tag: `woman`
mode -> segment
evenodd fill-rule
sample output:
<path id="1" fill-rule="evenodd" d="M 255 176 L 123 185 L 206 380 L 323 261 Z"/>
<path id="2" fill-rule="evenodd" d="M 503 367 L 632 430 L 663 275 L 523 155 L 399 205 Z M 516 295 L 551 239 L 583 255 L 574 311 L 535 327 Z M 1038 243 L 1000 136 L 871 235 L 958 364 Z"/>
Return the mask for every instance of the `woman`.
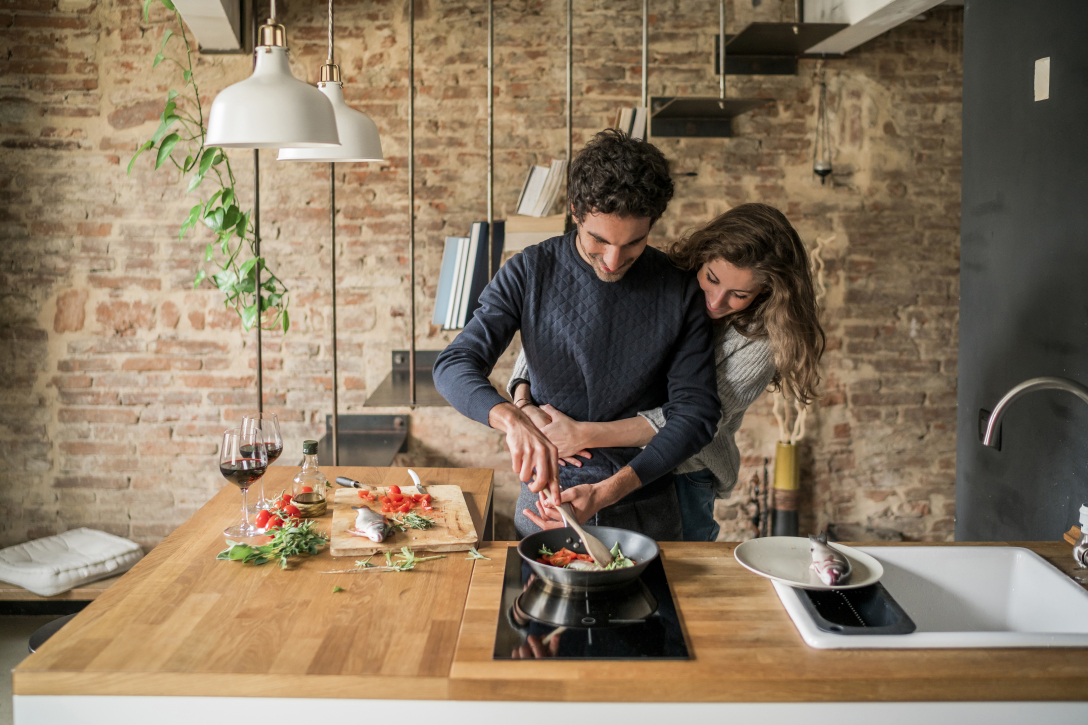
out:
<path id="1" fill-rule="evenodd" d="M 697 270 L 698 281 L 705 295 L 706 311 L 713 321 L 716 371 L 723 414 L 714 440 L 675 471 L 685 541 L 715 541 L 720 528 L 713 518 L 714 500 L 727 497 L 736 484 L 741 459 L 734 437 L 747 409 L 769 385 L 806 405 L 815 399 L 819 379 L 818 364 L 826 342 L 819 320 L 808 255 L 795 230 L 781 212 L 765 204 L 752 203 L 735 207 L 672 245 L 668 251 L 673 263 L 684 270 Z M 635 418 L 605 423 L 576 422 L 548 404 L 537 408 L 531 398 L 530 374 L 523 355 L 519 356 L 509 387 L 515 404 L 524 410 L 558 448 L 562 464 L 581 465 L 576 456 L 589 458 L 591 448 L 646 445 L 667 422 L 660 408 L 642 412 Z M 538 504 L 538 512 L 524 512 L 536 525 L 543 526 L 556 515 Z"/>

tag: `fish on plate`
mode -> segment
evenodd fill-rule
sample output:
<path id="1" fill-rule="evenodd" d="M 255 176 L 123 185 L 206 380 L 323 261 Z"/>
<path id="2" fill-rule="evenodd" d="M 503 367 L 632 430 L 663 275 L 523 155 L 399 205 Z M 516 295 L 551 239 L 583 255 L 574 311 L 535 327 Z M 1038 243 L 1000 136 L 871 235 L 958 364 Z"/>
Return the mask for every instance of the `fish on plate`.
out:
<path id="1" fill-rule="evenodd" d="M 354 527 L 347 530 L 350 534 L 368 538 L 374 542 L 381 543 L 385 538 L 387 531 L 387 524 L 384 517 L 366 506 L 352 506 L 357 513 Z"/>
<path id="2" fill-rule="evenodd" d="M 810 567 L 824 584 L 831 586 L 843 585 L 849 582 L 851 574 L 851 565 L 848 559 L 842 554 L 828 545 L 826 531 L 818 536 L 809 535 L 812 561 Z"/>

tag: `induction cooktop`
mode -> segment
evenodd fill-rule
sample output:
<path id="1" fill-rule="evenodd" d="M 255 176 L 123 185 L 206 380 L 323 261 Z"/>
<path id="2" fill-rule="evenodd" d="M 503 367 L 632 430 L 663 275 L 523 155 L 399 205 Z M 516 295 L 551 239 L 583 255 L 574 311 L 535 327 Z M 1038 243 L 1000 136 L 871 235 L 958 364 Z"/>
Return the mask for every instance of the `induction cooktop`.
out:
<path id="1" fill-rule="evenodd" d="M 560 587 L 535 576 L 518 554 L 516 547 L 509 547 L 506 558 L 503 589 L 493 659 L 519 659 L 691 659 L 688 648 L 660 557 L 651 562 L 639 579 L 621 588 L 602 591 L 587 591 Z"/>

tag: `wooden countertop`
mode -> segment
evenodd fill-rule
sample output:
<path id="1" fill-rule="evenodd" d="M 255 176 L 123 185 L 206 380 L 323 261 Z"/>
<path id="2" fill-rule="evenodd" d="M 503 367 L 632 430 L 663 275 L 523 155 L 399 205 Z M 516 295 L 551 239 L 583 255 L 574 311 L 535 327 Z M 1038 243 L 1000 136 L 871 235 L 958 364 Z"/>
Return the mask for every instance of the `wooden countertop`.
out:
<path id="1" fill-rule="evenodd" d="M 769 582 L 743 569 L 733 557 L 734 543 L 661 543 L 662 557 L 694 659 L 687 661 L 493 661 L 492 655 L 503 575 L 506 543 L 495 543 L 480 550 L 492 560 L 476 562 L 462 629 L 450 676 L 450 698 L 469 700 L 528 700 L 669 702 L 740 702 L 1088 700 L 1088 649 L 816 650 L 805 645 Z M 1063 543 L 1016 543 L 1036 551 L 1065 572 L 1073 570 L 1071 547 Z"/>
<path id="2" fill-rule="evenodd" d="M 402 574 L 380 573 L 321 574 L 329 569 L 352 569 L 353 560 L 330 557 L 327 547 L 317 556 L 295 558 L 286 572 L 273 562 L 259 567 L 214 559 L 225 546 L 222 530 L 240 517 L 240 493 L 229 485 L 25 661 L 13 673 L 13 693 L 20 695 L 173 695 L 443 699 L 448 697 L 447 678 L 461 621 L 473 564 L 462 552 L 419 565 L 416 570 Z M 477 531 L 481 533 L 492 492 L 491 469 L 415 469 L 424 484 L 455 484 L 463 489 Z M 329 479 L 342 474 L 376 486 L 408 481 L 404 468 L 322 467 Z M 266 490 L 287 488 L 298 467 L 272 467 L 266 477 Z M 327 533 L 332 510 L 319 520 Z"/>
<path id="3" fill-rule="evenodd" d="M 804 644 L 768 582 L 742 569 L 733 558 L 734 544 L 663 543 L 663 558 L 694 660 L 662 662 L 492 661 L 507 542 L 480 545 L 489 560 L 472 561 L 455 553 L 406 573 L 320 574 L 332 568 L 350 568 L 353 562 L 322 553 L 282 571 L 275 564 L 253 567 L 213 559 L 224 545 L 221 530 L 237 517 L 238 492 L 228 487 L 14 671 L 15 695 L 168 695 L 404 699 L 710 702 L 1028 700 L 1088 700 L 1088 648 L 878 651 L 814 650 Z M 416 469 L 427 483 L 455 483 L 464 489 L 479 532 L 491 492 L 491 470 Z M 1067 543 L 1024 543 L 1066 572 L 1073 569 Z M 403 469 L 329 469 L 325 472 L 379 483 L 387 476 L 405 476 Z M 296 469 L 274 469 L 268 476 L 290 478 Z"/>

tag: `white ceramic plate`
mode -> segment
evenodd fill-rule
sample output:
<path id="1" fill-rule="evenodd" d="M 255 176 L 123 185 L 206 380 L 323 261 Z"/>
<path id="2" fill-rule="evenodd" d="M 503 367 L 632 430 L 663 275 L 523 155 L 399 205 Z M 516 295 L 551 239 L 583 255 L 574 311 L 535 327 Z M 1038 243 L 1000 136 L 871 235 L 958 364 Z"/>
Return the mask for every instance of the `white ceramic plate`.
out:
<path id="1" fill-rule="evenodd" d="M 867 554 L 837 543 L 830 543 L 829 546 L 846 556 L 852 567 L 851 578 L 847 584 L 833 586 L 823 583 L 809 566 L 812 562 L 809 539 L 801 537 L 773 536 L 746 541 L 735 548 L 735 557 L 741 565 L 752 572 L 787 585 L 807 589 L 832 590 L 860 588 L 877 582 L 883 574 L 883 568 L 879 561 Z"/>

